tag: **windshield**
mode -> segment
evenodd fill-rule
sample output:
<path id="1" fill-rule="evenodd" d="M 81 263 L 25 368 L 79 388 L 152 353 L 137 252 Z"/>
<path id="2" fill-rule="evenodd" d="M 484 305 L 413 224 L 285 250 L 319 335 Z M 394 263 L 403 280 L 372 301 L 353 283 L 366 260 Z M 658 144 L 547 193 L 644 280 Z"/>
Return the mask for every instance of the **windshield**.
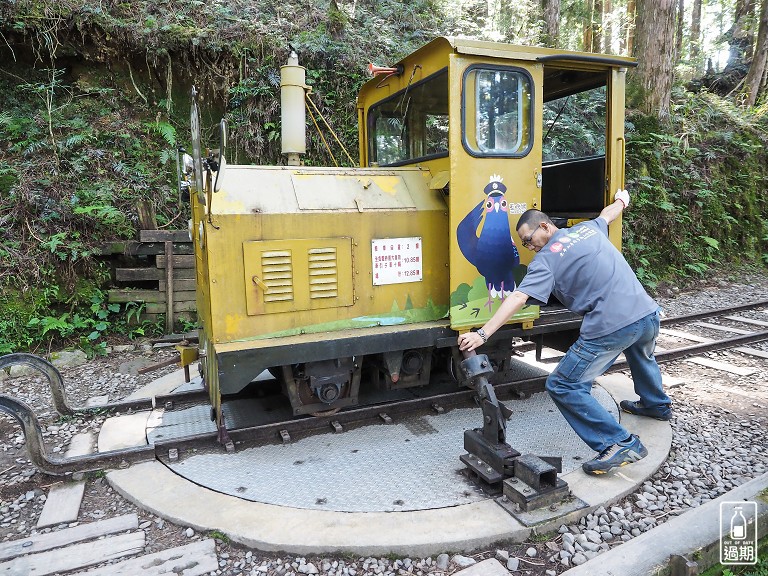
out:
<path id="1" fill-rule="evenodd" d="M 388 99 L 372 107 L 369 112 L 369 164 L 382 166 L 407 164 L 426 158 L 445 156 L 448 152 L 448 74 L 446 69 L 397 93 Z"/>

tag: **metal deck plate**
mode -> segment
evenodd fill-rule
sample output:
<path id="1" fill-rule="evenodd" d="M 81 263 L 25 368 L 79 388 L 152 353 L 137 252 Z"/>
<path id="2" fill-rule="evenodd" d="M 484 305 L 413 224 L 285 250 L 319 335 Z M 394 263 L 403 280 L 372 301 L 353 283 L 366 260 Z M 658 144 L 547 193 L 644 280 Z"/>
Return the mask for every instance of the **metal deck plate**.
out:
<path id="1" fill-rule="evenodd" d="M 421 510 L 454 506 L 489 498 L 464 477 L 459 457 L 463 452 L 463 433 L 465 429 L 481 427 L 482 412 L 479 408 L 453 410 L 439 415 L 416 416 L 388 425 L 374 425 L 337 434 L 331 433 L 306 438 L 287 445 L 270 445 L 229 454 L 198 454 L 167 465 L 176 473 L 206 488 L 248 500 L 297 508 L 357 512 Z M 563 473 L 570 472 L 595 454 L 573 432 L 546 393 L 539 393 L 524 401 L 508 402 L 514 413 L 507 425 L 507 440 L 517 451 L 543 456 L 563 456 Z M 157 413 L 158 417 L 147 434 L 168 436 L 179 430 L 213 430 L 207 409 Z M 617 406 L 605 390 L 598 386 L 593 389 L 593 395 L 617 418 Z"/>

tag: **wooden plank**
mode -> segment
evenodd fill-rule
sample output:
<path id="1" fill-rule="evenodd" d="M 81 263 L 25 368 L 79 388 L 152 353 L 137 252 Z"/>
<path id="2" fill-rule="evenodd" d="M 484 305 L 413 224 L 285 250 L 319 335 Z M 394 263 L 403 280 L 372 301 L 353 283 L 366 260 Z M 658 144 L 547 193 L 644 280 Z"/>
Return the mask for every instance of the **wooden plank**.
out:
<path id="1" fill-rule="evenodd" d="M 687 382 L 683 379 L 671 376 L 665 373 L 662 373 L 662 382 L 664 389 L 673 388 L 678 387 L 683 385 Z"/>
<path id="2" fill-rule="evenodd" d="M 768 322 L 760 320 L 739 316 L 725 316 L 724 318 L 734 321 L 765 327 L 768 327 Z"/>
<path id="3" fill-rule="evenodd" d="M 91 539 L 128 530 L 134 530 L 138 528 L 138 514 L 132 513 L 104 520 L 78 525 L 78 526 L 44 534 L 37 534 L 24 538 L 0 544 L 0 560 L 7 560 L 21 555 L 37 553 Z"/>
<path id="4" fill-rule="evenodd" d="M 757 393 L 757 394 L 753 391 L 745 392 L 745 391 L 729 387 L 722 386 L 711 382 L 706 383 L 712 387 L 716 389 L 720 390 L 729 394 L 734 394 L 746 397 L 752 399 L 759 399 L 765 397 Z"/>
<path id="5" fill-rule="evenodd" d="M 166 294 L 157 290 L 127 289 L 109 289 L 108 294 L 109 302 L 134 302 L 157 303 L 165 306 L 166 300 Z M 174 292 L 174 301 L 179 302 L 196 302 L 196 291 L 182 291 Z"/>
<path id="6" fill-rule="evenodd" d="M 85 481 L 54 484 L 51 488 L 37 523 L 37 529 L 60 524 L 72 522 L 77 520 L 81 503 L 83 498 L 85 487 Z"/>
<path id="7" fill-rule="evenodd" d="M 742 376 L 748 376 L 760 371 L 756 368 L 739 367 L 728 363 L 720 362 L 703 357 L 694 357 L 686 359 L 687 361 L 693 363 Z"/>
<path id="8" fill-rule="evenodd" d="M 140 230 L 139 236 L 140 242 L 158 242 L 162 243 L 167 241 L 192 243 L 188 230 Z"/>
<path id="9" fill-rule="evenodd" d="M 137 202 L 137 212 L 140 229 L 156 229 L 157 227 L 156 213 L 153 204 L 148 200 L 141 200 Z"/>
<path id="10" fill-rule="evenodd" d="M 154 256 L 164 254 L 164 243 L 160 242 L 117 241 L 103 244 L 97 248 L 99 254 L 105 255 L 116 254 L 135 256 Z M 194 254 L 194 245 L 189 241 L 185 242 L 173 242 L 174 253 L 188 255 Z"/>
<path id="11" fill-rule="evenodd" d="M 162 280 L 164 277 L 164 271 L 155 267 L 146 267 L 144 268 L 120 268 L 116 269 L 116 280 L 124 282 Z M 174 275 L 176 279 L 195 279 L 195 272 L 194 268 L 174 268 L 175 273 Z"/>
<path id="12" fill-rule="evenodd" d="M 188 268 L 193 269 L 195 266 L 195 255 L 174 255 L 172 260 L 174 269 L 179 268 Z M 157 256 L 156 263 L 157 268 L 166 268 L 166 256 Z"/>
<path id="13" fill-rule="evenodd" d="M 187 312 L 192 312 L 196 311 L 196 301 L 179 301 L 174 304 L 174 313 Z M 148 313 L 161 314 L 165 313 L 165 302 L 147 302 L 145 305 L 145 311 Z"/>
<path id="14" fill-rule="evenodd" d="M 141 256 L 160 255 L 164 254 L 164 243 L 158 242 L 133 242 L 127 245 L 123 254 L 128 255 Z M 190 242 L 173 242 L 174 253 L 185 255 L 194 255 L 194 245 Z"/>
<path id="15" fill-rule="evenodd" d="M 190 291 L 174 290 L 173 293 L 173 299 L 175 303 L 182 302 L 196 302 L 196 298 L 197 294 L 195 290 Z M 162 294 L 166 294 L 163 291 Z"/>
<path id="16" fill-rule="evenodd" d="M 165 294 L 155 290 L 127 289 L 110 289 L 108 292 L 108 298 L 110 302 L 116 302 L 120 303 L 127 302 L 161 302 L 164 306 L 165 300 Z"/>
<path id="17" fill-rule="evenodd" d="M 753 331 L 736 328 L 703 322 L 696 322 L 695 325 L 709 329 L 730 333 L 738 334 L 742 334 L 744 335 L 753 333 Z"/>
<path id="18" fill-rule="evenodd" d="M 75 574 L 74 576 L 197 576 L 209 573 L 213 573 L 219 569 L 214 539 L 207 539 L 155 553 L 146 555 L 88 571 Z"/>
<path id="19" fill-rule="evenodd" d="M 56 573 L 79 569 L 113 559 L 142 552 L 145 545 L 145 531 L 138 531 L 66 547 L 20 557 L 7 562 L 0 563 L 0 576 L 44 576 Z"/>
<path id="20" fill-rule="evenodd" d="M 155 267 L 144 267 L 140 268 L 117 268 L 115 272 L 115 280 L 124 282 L 161 280 L 164 276 L 163 271 L 158 269 Z"/>
<path id="21" fill-rule="evenodd" d="M 180 279 L 176 277 L 173 282 L 173 287 L 174 293 L 185 291 L 196 291 L 196 279 Z M 166 284 L 164 280 L 160 280 L 159 285 L 159 290 L 164 293 L 166 289 Z M 175 276 L 179 276 L 178 275 L 179 270 L 175 270 Z M 174 299 L 178 299 L 176 295 Z"/>
<path id="22" fill-rule="evenodd" d="M 163 244 L 165 248 L 164 253 L 166 265 L 165 272 L 165 281 L 168 286 L 173 286 L 174 271 L 173 258 L 173 244 L 171 241 L 167 241 Z M 168 334 L 173 332 L 174 318 L 174 293 L 173 290 L 165 292 L 166 298 L 165 332 Z"/>

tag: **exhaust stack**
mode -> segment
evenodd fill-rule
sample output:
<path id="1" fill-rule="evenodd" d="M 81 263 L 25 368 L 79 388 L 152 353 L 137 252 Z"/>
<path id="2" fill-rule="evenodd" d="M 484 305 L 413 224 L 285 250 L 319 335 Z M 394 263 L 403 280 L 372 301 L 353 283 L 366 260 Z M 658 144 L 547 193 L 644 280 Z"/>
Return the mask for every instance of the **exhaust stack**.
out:
<path id="1" fill-rule="evenodd" d="M 287 164 L 295 166 L 301 165 L 300 155 L 306 154 L 306 130 L 305 93 L 308 88 L 306 84 L 306 69 L 298 64 L 298 57 L 296 52 L 292 50 L 288 59 L 287 65 L 281 66 L 281 130 L 282 152 L 286 157 Z"/>

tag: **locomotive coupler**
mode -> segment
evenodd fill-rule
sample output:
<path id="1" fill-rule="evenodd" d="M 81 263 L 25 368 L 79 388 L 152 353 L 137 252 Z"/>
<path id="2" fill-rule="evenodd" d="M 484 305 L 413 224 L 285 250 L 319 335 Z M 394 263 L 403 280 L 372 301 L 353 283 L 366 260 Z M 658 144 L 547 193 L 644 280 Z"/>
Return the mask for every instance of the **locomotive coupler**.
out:
<path id="1" fill-rule="evenodd" d="M 503 492 L 502 504 L 511 502 L 524 512 L 556 504 L 568 496 L 568 484 L 556 476 L 562 469 L 561 458 L 546 458 L 529 454 L 523 455 L 506 443 L 506 422 L 513 412 L 497 400 L 493 387 L 486 377 L 494 371 L 487 356 L 469 352 L 461 363 L 461 368 L 469 384 L 477 391 L 483 414 L 483 427 L 464 431 L 464 448 L 468 453 L 459 458 L 481 482 L 481 486 L 487 491 L 493 493 Z"/>

